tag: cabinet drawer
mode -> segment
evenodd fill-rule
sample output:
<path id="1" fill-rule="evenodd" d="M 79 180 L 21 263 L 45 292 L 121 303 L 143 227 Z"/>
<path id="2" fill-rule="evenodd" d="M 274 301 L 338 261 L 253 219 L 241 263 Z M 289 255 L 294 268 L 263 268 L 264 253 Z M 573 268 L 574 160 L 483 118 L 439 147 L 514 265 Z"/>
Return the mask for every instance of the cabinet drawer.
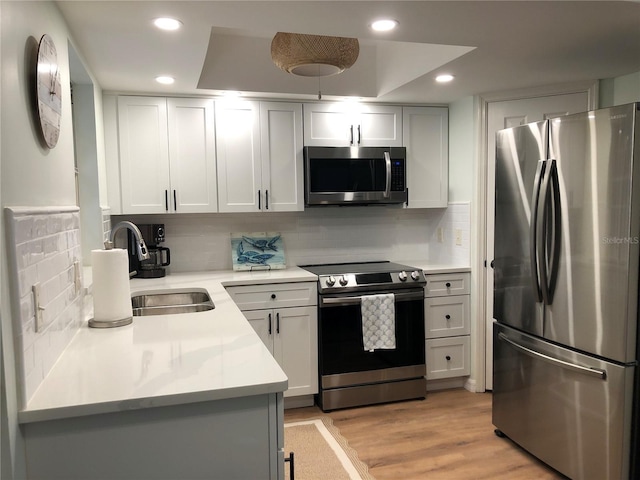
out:
<path id="1" fill-rule="evenodd" d="M 470 273 L 453 273 L 449 274 L 427 275 L 426 276 L 427 283 L 425 289 L 425 296 L 430 297 L 454 295 L 462 295 L 470 293 Z"/>
<path id="2" fill-rule="evenodd" d="M 462 296 L 441 297 L 425 298 L 425 330 L 426 338 L 432 338 L 454 336 L 467 335 L 470 333 L 469 316 L 469 295 L 460 295 Z"/>
<path id="3" fill-rule="evenodd" d="M 426 346 L 427 380 L 431 380 L 470 375 L 470 345 L 469 336 L 461 336 L 459 337 L 452 337 L 426 340 Z"/>
<path id="4" fill-rule="evenodd" d="M 241 286 L 232 286 L 225 288 L 238 307 L 242 310 L 252 310 L 270 308 L 276 308 L 302 306 L 309 306 L 317 304 L 317 286 L 316 282 L 302 282 L 298 283 L 289 283 Z"/>

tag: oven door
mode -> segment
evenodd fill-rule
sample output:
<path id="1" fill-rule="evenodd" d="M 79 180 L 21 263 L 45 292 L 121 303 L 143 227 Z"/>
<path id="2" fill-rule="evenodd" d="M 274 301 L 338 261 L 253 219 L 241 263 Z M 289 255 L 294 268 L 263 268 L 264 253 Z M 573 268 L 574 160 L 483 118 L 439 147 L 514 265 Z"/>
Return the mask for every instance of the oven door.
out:
<path id="1" fill-rule="evenodd" d="M 420 288 L 403 290 L 394 292 L 372 292 L 376 293 L 395 293 L 395 303 L 396 349 L 371 351 L 364 350 L 361 309 L 361 297 L 352 295 L 321 295 L 319 299 L 319 368 L 321 385 L 324 389 L 421 377 L 425 375 L 424 290 Z"/>

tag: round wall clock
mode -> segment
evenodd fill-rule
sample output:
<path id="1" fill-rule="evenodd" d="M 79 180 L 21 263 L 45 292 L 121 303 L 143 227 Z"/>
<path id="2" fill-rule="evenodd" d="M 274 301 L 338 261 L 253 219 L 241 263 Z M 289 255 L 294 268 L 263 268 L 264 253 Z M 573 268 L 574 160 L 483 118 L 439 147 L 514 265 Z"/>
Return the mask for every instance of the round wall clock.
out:
<path id="1" fill-rule="evenodd" d="M 52 38 L 46 34 L 41 37 L 38 48 L 36 78 L 37 102 L 38 118 L 42 134 L 45 142 L 48 148 L 53 148 L 57 143 L 59 137 L 61 116 L 62 98 L 60 75 L 56 48 Z"/>

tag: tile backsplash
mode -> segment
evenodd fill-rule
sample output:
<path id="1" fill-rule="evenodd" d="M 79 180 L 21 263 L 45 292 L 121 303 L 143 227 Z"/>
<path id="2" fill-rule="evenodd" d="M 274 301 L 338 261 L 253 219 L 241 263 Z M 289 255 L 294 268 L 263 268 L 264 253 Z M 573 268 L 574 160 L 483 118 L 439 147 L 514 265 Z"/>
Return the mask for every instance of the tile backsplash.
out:
<path id="1" fill-rule="evenodd" d="M 17 207 L 5 209 L 9 266 L 11 303 L 13 315 L 14 338 L 19 376 L 22 380 L 22 401 L 26 404 L 57 360 L 83 322 L 83 295 L 81 286 L 76 284 L 76 274 L 82 281 L 82 258 L 79 207 L 53 207 L 33 208 Z M 43 307 L 40 328 L 36 330 L 36 309 L 32 287 L 37 283 L 40 287 L 40 306 Z"/>
<path id="2" fill-rule="evenodd" d="M 232 268 L 230 240 L 230 232 L 280 232 L 284 241 L 287 265 L 379 260 L 384 259 L 399 261 L 424 260 L 436 264 L 470 265 L 470 203 L 458 203 L 442 209 L 410 209 L 375 207 L 311 208 L 303 212 L 273 213 L 155 215 L 113 216 L 112 223 L 127 219 L 137 224 L 165 223 L 166 245 L 172 250 L 170 272 L 221 270 Z M 436 233 L 442 228 L 442 242 Z M 458 233 L 460 246 L 455 240 Z"/>

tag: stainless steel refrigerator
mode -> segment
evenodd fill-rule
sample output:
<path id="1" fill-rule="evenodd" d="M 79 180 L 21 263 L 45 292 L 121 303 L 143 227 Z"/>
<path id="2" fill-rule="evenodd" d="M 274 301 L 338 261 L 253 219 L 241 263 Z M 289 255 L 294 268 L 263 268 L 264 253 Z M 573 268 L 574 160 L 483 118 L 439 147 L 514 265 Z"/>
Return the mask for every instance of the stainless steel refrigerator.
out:
<path id="1" fill-rule="evenodd" d="M 496 161 L 494 287 L 493 420 L 498 436 L 502 434 L 566 476 L 575 479 L 620 479 L 639 478 L 639 369 L 638 295 L 640 258 L 640 102 L 558 118 L 499 131 L 496 140 Z"/>

